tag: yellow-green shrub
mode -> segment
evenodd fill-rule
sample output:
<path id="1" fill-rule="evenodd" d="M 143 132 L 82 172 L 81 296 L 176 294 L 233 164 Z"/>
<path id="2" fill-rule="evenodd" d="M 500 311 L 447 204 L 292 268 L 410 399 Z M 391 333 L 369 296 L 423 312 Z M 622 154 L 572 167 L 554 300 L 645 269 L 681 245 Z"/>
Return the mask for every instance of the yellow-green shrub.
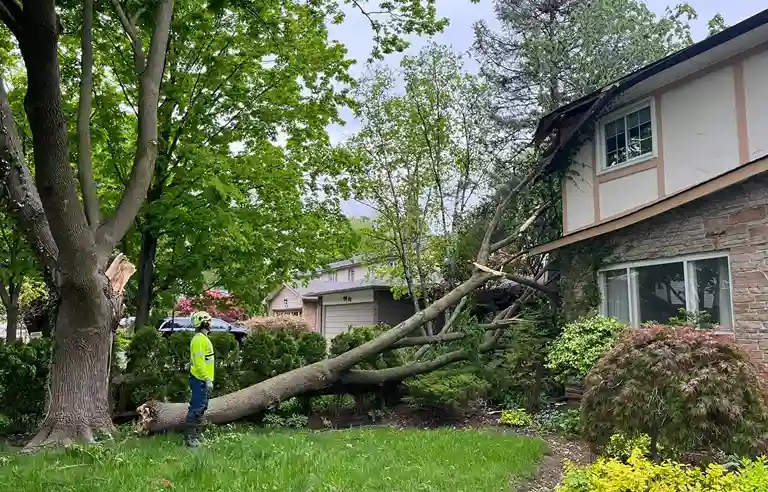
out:
<path id="1" fill-rule="evenodd" d="M 532 417 L 523 409 L 515 409 L 513 410 L 502 410 L 501 416 L 499 420 L 499 424 L 517 427 L 522 427 L 531 425 L 533 422 Z"/>
<path id="2" fill-rule="evenodd" d="M 566 463 L 564 481 L 554 491 L 559 492 L 716 492 L 752 492 L 768 490 L 768 464 L 763 456 L 756 460 L 742 459 L 739 470 L 729 473 L 722 465 L 712 464 L 705 469 L 692 467 L 669 461 L 657 464 L 643 458 L 639 450 L 634 451 L 627 463 L 614 459 L 601 458 L 588 467 L 578 467 L 570 463 Z"/>

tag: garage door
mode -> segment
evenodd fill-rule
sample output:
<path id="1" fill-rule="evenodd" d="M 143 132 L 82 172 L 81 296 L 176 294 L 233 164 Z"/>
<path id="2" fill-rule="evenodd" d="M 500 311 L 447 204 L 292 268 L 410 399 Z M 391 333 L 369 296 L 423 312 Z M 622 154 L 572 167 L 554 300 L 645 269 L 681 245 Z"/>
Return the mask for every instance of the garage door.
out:
<path id="1" fill-rule="evenodd" d="M 351 327 L 366 326 L 370 326 L 374 324 L 374 302 L 362 303 L 335 305 L 328 305 L 323 307 L 325 321 L 324 325 L 326 338 L 330 339 L 338 334 L 346 331 Z"/>

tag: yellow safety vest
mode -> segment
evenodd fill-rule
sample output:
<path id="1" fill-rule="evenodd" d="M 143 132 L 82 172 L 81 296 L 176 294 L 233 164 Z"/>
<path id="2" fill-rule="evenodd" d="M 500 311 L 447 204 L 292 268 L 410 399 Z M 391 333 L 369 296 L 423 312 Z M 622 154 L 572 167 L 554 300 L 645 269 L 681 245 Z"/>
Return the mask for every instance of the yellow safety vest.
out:
<path id="1" fill-rule="evenodd" d="M 190 371 L 193 376 L 204 381 L 214 381 L 214 353 L 213 346 L 209 338 L 204 333 L 196 333 L 193 337 L 190 344 L 191 362 Z"/>

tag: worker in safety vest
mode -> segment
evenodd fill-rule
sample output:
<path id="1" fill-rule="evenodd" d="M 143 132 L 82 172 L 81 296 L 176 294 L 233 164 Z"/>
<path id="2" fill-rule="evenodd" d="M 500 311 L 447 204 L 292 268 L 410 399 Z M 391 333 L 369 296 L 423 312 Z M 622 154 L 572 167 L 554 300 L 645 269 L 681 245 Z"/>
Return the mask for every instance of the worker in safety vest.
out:
<path id="1" fill-rule="evenodd" d="M 207 312 L 201 311 L 194 313 L 191 318 L 191 322 L 196 332 L 190 343 L 190 373 L 189 378 L 191 390 L 191 397 L 186 422 L 186 445 L 196 447 L 200 445 L 200 427 L 202 426 L 204 413 L 207 409 L 213 388 L 214 374 L 214 353 L 213 346 L 207 335 L 210 331 L 212 318 Z"/>

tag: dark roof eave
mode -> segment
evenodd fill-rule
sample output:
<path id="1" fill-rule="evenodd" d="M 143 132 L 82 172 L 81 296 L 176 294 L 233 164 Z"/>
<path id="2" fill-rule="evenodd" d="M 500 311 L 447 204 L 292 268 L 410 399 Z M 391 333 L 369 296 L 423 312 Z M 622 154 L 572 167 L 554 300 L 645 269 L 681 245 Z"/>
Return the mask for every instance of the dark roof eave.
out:
<path id="1" fill-rule="evenodd" d="M 316 298 L 325 295 L 348 292 L 352 292 L 362 290 L 387 290 L 391 289 L 391 286 L 384 284 L 372 284 L 374 285 L 351 286 L 350 287 L 336 288 L 324 291 L 314 291 L 305 295 L 307 296 L 311 296 Z"/>

